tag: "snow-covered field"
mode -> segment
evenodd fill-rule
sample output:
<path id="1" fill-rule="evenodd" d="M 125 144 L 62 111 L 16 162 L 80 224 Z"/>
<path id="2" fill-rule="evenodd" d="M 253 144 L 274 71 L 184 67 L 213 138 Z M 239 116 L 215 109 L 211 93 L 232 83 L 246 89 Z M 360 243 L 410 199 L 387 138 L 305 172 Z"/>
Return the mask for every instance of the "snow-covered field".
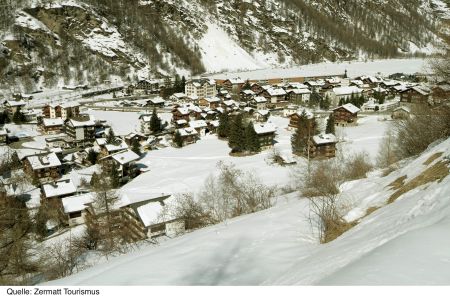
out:
<path id="1" fill-rule="evenodd" d="M 167 241 L 157 246 L 150 246 L 124 256 L 113 258 L 108 262 L 94 267 L 67 278 L 48 283 L 52 285 L 266 285 L 354 284 L 373 285 L 410 285 L 414 284 L 445 285 L 450 284 L 450 242 L 447 236 L 450 223 L 450 175 L 439 182 L 429 183 L 404 194 L 393 203 L 385 206 L 362 219 L 359 224 L 331 243 L 320 246 L 308 223 L 308 202 L 295 193 L 279 198 L 277 206 L 261 212 L 236 218 L 221 224 L 196 231 Z M 352 197 L 353 208 L 348 215 L 349 220 L 359 217 L 357 212 L 371 206 L 378 206 L 386 201 L 393 192 L 388 185 L 400 176 L 407 175 L 407 182 L 427 168 L 424 162 L 433 154 L 443 151 L 443 157 L 450 158 L 450 139 L 438 145 L 400 169 L 383 178 L 375 171 L 368 178 L 342 185 L 342 197 Z"/>
<path id="2" fill-rule="evenodd" d="M 427 60 L 421 59 L 384 59 L 365 62 L 359 61 L 342 62 L 330 63 L 332 62 L 305 65 L 287 68 L 279 68 L 263 69 L 251 71 L 218 73 L 208 76 L 215 79 L 236 78 L 259 80 L 273 78 L 305 77 L 340 75 L 344 73 L 346 69 L 348 77 L 354 77 L 362 75 L 387 75 L 395 73 L 401 73 L 412 74 L 418 72 L 427 72 Z"/>

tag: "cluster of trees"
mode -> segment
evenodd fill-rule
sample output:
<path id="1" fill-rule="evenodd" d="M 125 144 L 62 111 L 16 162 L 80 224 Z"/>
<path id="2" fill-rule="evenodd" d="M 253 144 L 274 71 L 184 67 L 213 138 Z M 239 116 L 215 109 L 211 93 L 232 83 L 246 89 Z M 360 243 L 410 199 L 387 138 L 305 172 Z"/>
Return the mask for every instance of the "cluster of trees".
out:
<path id="1" fill-rule="evenodd" d="M 377 100 L 378 104 L 382 104 L 384 103 L 386 98 L 386 94 L 378 91 L 375 91 L 372 96 L 373 96 L 374 99 Z"/>
<path id="2" fill-rule="evenodd" d="M 246 172 L 236 168 L 233 164 L 225 164 L 221 162 L 218 165 L 219 175 L 208 177 L 200 191 L 195 196 L 192 194 L 184 194 L 180 195 L 176 198 L 175 202 L 166 212 L 171 214 L 174 218 L 185 219 L 186 229 L 195 229 L 209 225 L 222 222 L 228 219 L 242 215 L 252 213 L 269 208 L 273 205 L 273 197 L 278 190 L 274 187 L 270 187 L 262 184 L 259 178 L 250 172 Z"/>
<path id="3" fill-rule="evenodd" d="M 331 113 L 328 118 L 327 120 L 325 132 L 327 134 L 335 134 L 335 122 L 334 115 L 335 114 Z"/>
<path id="4" fill-rule="evenodd" d="M 189 43 L 183 31 L 191 29 L 182 23 L 183 17 L 183 12 L 176 6 L 168 2 L 159 2 L 155 4 L 141 5 L 139 0 L 120 0 L 116 1 L 102 0 L 83 0 L 87 3 L 90 4 L 98 10 L 102 15 L 107 17 L 118 29 L 121 34 L 127 37 L 127 41 L 131 43 L 148 56 L 150 65 L 152 71 L 156 73 L 158 68 L 163 69 L 168 71 L 172 71 L 175 64 L 189 69 L 195 74 L 203 73 L 205 69 L 202 63 L 200 51 L 196 46 Z M 180 31 L 180 27 L 173 28 L 167 20 L 179 20 L 182 25 Z M 171 60 L 167 60 L 165 56 L 167 52 L 171 53 Z M 153 22 L 147 22 L 150 15 Z"/>
<path id="5" fill-rule="evenodd" d="M 0 111 L 0 125 L 3 125 L 11 122 L 11 121 L 7 112 L 6 111 L 2 111 L 1 113 Z"/>
<path id="6" fill-rule="evenodd" d="M 315 6 L 304 0 L 282 0 L 287 8 L 285 11 L 297 11 L 287 18 L 298 24 L 298 32 L 309 32 L 314 31 L 316 36 L 324 40 L 325 44 L 335 43 L 342 48 L 354 51 L 362 50 L 370 54 L 370 57 L 393 57 L 398 55 L 398 48 L 402 48 L 410 41 L 420 44 L 424 44 L 432 40 L 431 32 L 436 32 L 436 22 L 426 16 L 420 8 L 422 1 L 389 1 L 382 6 L 375 2 L 367 1 L 363 3 L 357 0 L 336 1 L 332 4 L 326 0 L 315 1 Z M 396 39 L 389 38 L 393 36 L 400 37 Z"/>
<path id="7" fill-rule="evenodd" d="M 173 82 L 169 79 L 165 81 L 165 86 L 161 91 L 161 95 L 164 99 L 168 99 L 171 95 L 175 93 L 184 92 L 185 90 L 186 80 L 185 76 L 181 76 L 181 80 L 178 74 L 176 74 L 174 79 Z"/>
<path id="8" fill-rule="evenodd" d="M 390 129 L 386 133 L 381 145 L 377 158 L 378 165 L 383 168 L 388 168 L 396 162 L 403 159 L 420 154 L 427 149 L 429 145 L 438 140 L 447 139 L 450 135 L 450 108 L 446 105 L 431 108 L 425 105 L 414 108 L 409 119 L 398 119 L 393 122 Z"/>
<path id="9" fill-rule="evenodd" d="M 324 243 L 330 242 L 352 227 L 355 223 L 348 223 L 344 218 L 351 207 L 339 191 L 339 187 L 344 181 L 360 179 L 366 177 L 366 174 L 374 168 L 369 161 L 366 153 L 359 153 L 352 156 L 345 157 L 341 155 L 335 159 L 316 162 L 307 168 L 302 167 L 293 173 L 296 184 L 296 188 L 301 192 L 302 196 L 308 198 L 310 205 L 310 210 L 309 219 L 321 242 Z"/>
<path id="10" fill-rule="evenodd" d="M 317 122 L 314 117 L 309 119 L 305 110 L 303 110 L 298 122 L 298 125 L 291 137 L 291 145 L 293 153 L 297 155 L 304 155 L 308 148 L 308 143 L 311 138 L 315 135 L 319 133 L 319 130 Z"/>
<path id="11" fill-rule="evenodd" d="M 260 152 L 261 148 L 258 136 L 251 121 L 246 122 L 244 119 L 242 114 L 232 115 L 224 113 L 220 115 L 219 119 L 218 136 L 221 138 L 228 138 L 228 144 L 233 152 L 249 152 L 253 153 Z"/>
<path id="12" fill-rule="evenodd" d="M 350 103 L 359 108 L 364 104 L 366 100 L 362 94 L 359 96 L 352 94 L 349 99 L 348 97 L 344 99 L 342 97 L 339 101 L 339 106 Z"/>

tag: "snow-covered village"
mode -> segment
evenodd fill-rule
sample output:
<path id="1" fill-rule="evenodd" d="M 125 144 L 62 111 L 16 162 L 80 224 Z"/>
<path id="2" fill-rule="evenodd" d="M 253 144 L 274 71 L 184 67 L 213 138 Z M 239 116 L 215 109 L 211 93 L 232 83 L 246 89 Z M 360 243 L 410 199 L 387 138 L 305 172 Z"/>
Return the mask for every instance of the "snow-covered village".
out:
<path id="1" fill-rule="evenodd" d="M 28 59 L 13 46 L 12 35 L 0 40 L 0 65 L 7 70 L 0 79 L 0 285 L 80 286 L 219 285 L 225 286 L 296 285 L 450 285 L 450 239 L 444 237 L 450 229 L 450 60 L 445 51 L 415 44 L 397 56 L 369 56 L 335 61 L 327 57 L 302 63 L 294 55 L 249 51 L 218 23 L 208 23 L 208 29 L 199 42 L 201 71 L 177 66 L 167 72 L 162 64 L 154 67 L 121 43 L 123 36 L 98 12 L 94 12 L 104 32 L 83 41 L 84 46 L 107 57 L 113 65 L 125 57 L 136 59 L 126 76 L 101 75 L 93 79 L 86 68 L 71 78 L 55 78 L 50 86 L 42 66 L 31 83 L 10 78 L 18 75 L 27 63 L 2 64 L 4 59 Z M 81 11 L 96 1 L 79 4 L 73 0 L 62 0 L 55 4 L 28 4 L 31 8 L 21 8 L 14 19 L 16 26 L 49 35 L 58 44 L 61 38 L 44 15 L 65 7 Z M 445 2 L 434 1 L 432 7 L 446 20 L 450 19 Z M 166 63 L 180 53 L 167 46 L 174 53 L 155 57 Z M 140 6 L 155 9 L 153 1 L 140 1 Z M 68 73 L 77 72 L 76 67 L 68 67 Z M 103 70 L 109 69 L 94 61 Z"/>

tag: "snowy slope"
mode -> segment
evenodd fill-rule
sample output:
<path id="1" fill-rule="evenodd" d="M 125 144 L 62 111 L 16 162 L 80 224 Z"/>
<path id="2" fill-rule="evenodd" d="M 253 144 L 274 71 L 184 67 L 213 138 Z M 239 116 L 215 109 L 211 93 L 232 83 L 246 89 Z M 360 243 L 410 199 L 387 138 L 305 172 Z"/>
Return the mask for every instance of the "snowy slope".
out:
<path id="1" fill-rule="evenodd" d="M 259 62 L 243 49 L 234 41 L 220 28 L 215 24 L 207 23 L 208 29 L 206 33 L 199 42 L 202 56 L 202 61 L 205 67 L 208 72 L 214 72 L 228 70 L 236 70 L 257 69 L 269 66 L 263 62 Z"/>
<path id="2" fill-rule="evenodd" d="M 319 284 L 450 284 L 450 256 L 448 234 L 450 219 L 450 176 L 445 177 L 441 182 L 433 182 L 416 188 L 404 194 L 391 204 L 385 205 L 390 195 L 394 192 L 388 185 L 399 177 L 407 175 L 406 184 L 427 168 L 450 158 L 450 138 L 409 162 L 402 168 L 384 177 L 375 172 L 368 178 L 342 185 L 342 198 L 352 203 L 356 207 L 347 214 L 348 221 L 358 219 L 369 206 L 384 206 L 366 217 L 355 227 L 331 243 L 320 246 L 308 223 L 308 202 L 294 193 L 279 199 L 276 206 L 268 210 L 238 218 L 167 241 L 158 246 L 153 246 L 116 258 L 70 277 L 48 284 L 101 285 L 105 284 L 134 285 L 204 285 L 235 285 L 280 284 L 285 285 L 298 284 L 302 285 Z M 423 163 L 436 153 L 443 154 L 428 165 Z"/>

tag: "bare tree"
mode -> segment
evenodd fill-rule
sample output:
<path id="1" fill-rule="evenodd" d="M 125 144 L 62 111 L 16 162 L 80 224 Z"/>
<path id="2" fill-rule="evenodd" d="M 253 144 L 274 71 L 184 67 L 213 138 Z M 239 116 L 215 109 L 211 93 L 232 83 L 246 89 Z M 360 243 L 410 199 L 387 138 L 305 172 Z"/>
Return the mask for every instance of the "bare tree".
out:
<path id="1" fill-rule="evenodd" d="M 396 137 L 392 129 L 388 129 L 386 132 L 380 145 L 379 151 L 376 159 L 378 167 L 382 168 L 386 168 L 391 166 L 394 163 L 398 161 L 398 156 L 396 152 L 396 146 L 395 148 L 396 141 Z"/>

